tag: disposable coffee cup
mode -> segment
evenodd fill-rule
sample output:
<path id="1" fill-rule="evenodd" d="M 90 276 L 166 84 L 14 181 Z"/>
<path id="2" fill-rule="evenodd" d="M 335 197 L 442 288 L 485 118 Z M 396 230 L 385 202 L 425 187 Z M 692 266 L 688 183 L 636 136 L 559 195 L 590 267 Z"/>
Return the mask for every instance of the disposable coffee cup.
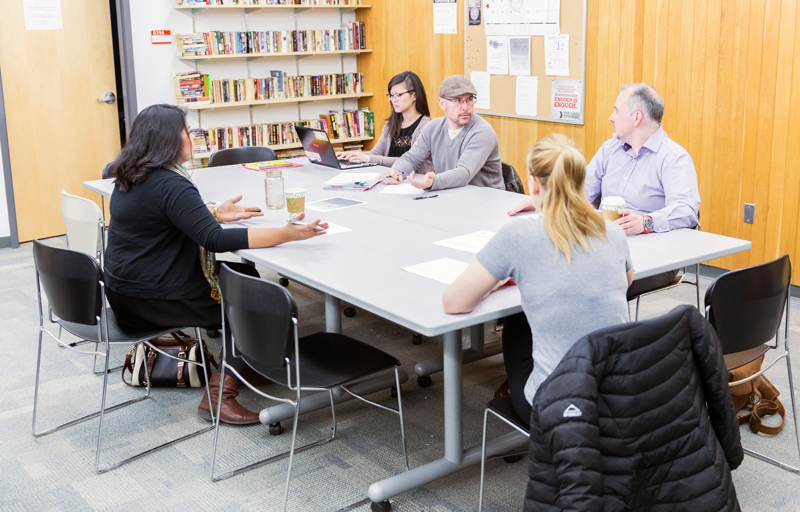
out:
<path id="1" fill-rule="evenodd" d="M 622 197 L 614 196 L 610 196 L 608 197 L 604 197 L 601 202 L 601 209 L 604 219 L 615 221 L 621 217 L 619 210 L 625 207 L 625 202 Z"/>
<path id="2" fill-rule="evenodd" d="M 296 218 L 304 213 L 305 203 L 305 189 L 301 188 L 291 188 L 285 190 L 286 200 L 286 204 L 289 216 L 289 218 Z"/>

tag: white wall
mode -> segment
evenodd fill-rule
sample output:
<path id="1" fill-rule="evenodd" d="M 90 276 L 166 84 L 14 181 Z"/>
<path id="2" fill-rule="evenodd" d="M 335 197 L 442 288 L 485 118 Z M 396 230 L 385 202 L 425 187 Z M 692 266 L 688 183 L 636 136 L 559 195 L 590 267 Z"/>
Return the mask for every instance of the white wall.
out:
<path id="1" fill-rule="evenodd" d="M 253 30 L 338 29 L 344 22 L 355 22 L 354 10 L 342 12 L 336 9 L 316 11 L 312 10 L 296 13 L 297 27 L 293 10 L 265 10 L 250 12 L 246 27 L 244 10 L 218 11 L 206 11 L 194 15 L 194 29 L 191 14 L 186 11 L 178 11 L 172 8 L 175 3 L 162 0 L 138 0 L 130 2 L 137 105 L 139 111 L 152 104 L 161 103 L 175 104 L 173 77 L 176 72 L 194 70 L 194 62 L 178 60 L 174 35 L 178 34 L 216 30 L 236 31 Z M 252 108 L 252 122 L 248 107 L 227 108 L 203 112 L 189 111 L 189 120 L 192 127 L 208 128 L 316 118 L 328 110 L 357 109 L 357 100 L 331 100 L 305 103 L 300 106 L 291 103 Z M 298 61 L 293 57 L 271 57 L 249 61 L 250 77 L 268 77 L 270 70 L 281 70 L 291 75 L 326 74 L 356 71 L 356 56 L 349 56 L 342 59 L 338 55 L 303 58 Z M 236 59 L 231 61 L 213 60 L 198 63 L 198 70 L 210 75 L 212 80 L 226 78 L 244 78 L 248 76 L 248 61 Z M 152 45 L 150 37 L 151 30 L 172 30 L 172 43 L 168 45 Z"/>
<path id="2" fill-rule="evenodd" d="M 6 237 L 10 236 L 9 218 L 8 211 L 8 207 L 6 198 L 6 194 L 4 174 L 2 159 L 0 157 L 0 238 Z M 3 150 L 0 146 L 0 152 Z"/>

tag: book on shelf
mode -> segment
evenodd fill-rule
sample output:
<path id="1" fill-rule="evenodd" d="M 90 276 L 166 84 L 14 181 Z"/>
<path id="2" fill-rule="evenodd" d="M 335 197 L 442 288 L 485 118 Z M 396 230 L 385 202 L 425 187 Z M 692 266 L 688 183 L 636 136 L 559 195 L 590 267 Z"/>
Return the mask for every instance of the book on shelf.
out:
<path id="1" fill-rule="evenodd" d="M 366 109 L 350 111 L 331 111 L 326 114 L 320 114 L 319 117 L 327 121 L 327 130 L 329 138 L 333 139 L 363 137 L 374 137 L 369 132 L 369 126 L 373 124 L 373 134 L 374 132 L 374 114 Z"/>
<path id="2" fill-rule="evenodd" d="M 174 84 L 176 100 L 179 104 L 191 103 L 200 104 L 206 104 L 211 102 L 208 94 L 209 90 L 209 79 L 208 75 L 193 71 L 178 73 L 174 76 Z"/>
<path id="3" fill-rule="evenodd" d="M 362 0 L 177 0 L 177 4 L 183 6 L 195 6 L 199 5 L 220 6 L 239 6 L 258 5 L 262 6 L 281 5 L 337 6 L 362 5 Z"/>

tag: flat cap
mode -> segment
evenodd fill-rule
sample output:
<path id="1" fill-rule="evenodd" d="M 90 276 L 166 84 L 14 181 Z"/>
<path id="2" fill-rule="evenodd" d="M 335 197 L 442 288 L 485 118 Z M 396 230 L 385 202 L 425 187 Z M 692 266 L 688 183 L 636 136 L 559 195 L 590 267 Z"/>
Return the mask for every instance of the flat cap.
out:
<path id="1" fill-rule="evenodd" d="M 471 94 L 477 96 L 476 90 L 472 82 L 463 75 L 452 75 L 443 80 L 440 86 L 439 97 L 456 97 L 465 94 Z"/>

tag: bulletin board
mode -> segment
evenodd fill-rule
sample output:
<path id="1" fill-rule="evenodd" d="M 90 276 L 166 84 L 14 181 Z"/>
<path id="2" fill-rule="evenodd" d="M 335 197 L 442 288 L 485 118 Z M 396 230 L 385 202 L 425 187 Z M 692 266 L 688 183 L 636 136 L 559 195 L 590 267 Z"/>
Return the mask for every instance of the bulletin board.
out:
<path id="1" fill-rule="evenodd" d="M 545 59 L 544 36 L 540 35 L 529 36 L 531 40 L 530 48 L 531 54 L 530 69 L 532 77 L 538 77 L 537 106 L 536 117 L 516 114 L 516 75 L 490 75 L 490 108 L 486 110 L 476 108 L 475 112 L 484 115 L 490 115 L 583 125 L 585 110 L 585 75 L 587 0 L 560 0 L 560 34 L 568 34 L 569 76 L 546 76 Z M 469 25 L 469 5 L 465 10 L 465 75 L 468 79 L 472 71 L 487 71 L 487 37 L 485 29 L 484 11 L 485 1 L 481 12 L 481 23 L 477 25 Z M 553 80 L 579 80 L 580 100 L 579 119 L 552 118 L 551 108 Z"/>

